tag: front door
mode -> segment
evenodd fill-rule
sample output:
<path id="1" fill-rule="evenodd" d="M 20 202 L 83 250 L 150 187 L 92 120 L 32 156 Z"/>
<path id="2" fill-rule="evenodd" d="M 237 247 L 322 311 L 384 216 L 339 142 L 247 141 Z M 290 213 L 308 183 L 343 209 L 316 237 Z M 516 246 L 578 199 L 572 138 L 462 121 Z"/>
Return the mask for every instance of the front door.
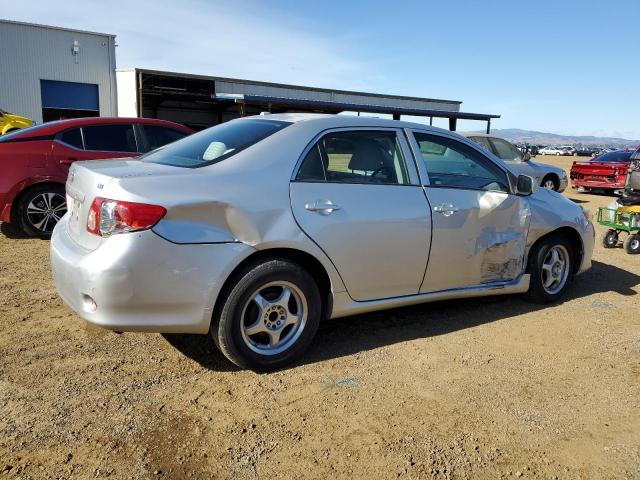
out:
<path id="1" fill-rule="evenodd" d="M 413 162 L 409 163 L 410 153 L 400 131 L 393 129 L 335 130 L 326 134 L 310 147 L 290 187 L 290 195 L 294 216 L 303 230 L 327 255 L 336 267 L 350 295 L 354 300 L 363 301 L 417 294 L 423 279 L 429 253 L 431 226 L 431 214 L 423 191 L 418 181 Z"/>
<path id="2" fill-rule="evenodd" d="M 511 193 L 507 173 L 478 149 L 451 137 L 415 131 L 413 147 L 423 161 L 421 167 L 425 191 L 431 207 L 433 228 L 431 252 L 424 282 L 421 289 L 422 293 L 468 287 L 512 280 L 521 275 L 524 270 L 525 245 L 530 215 L 528 200 Z"/>

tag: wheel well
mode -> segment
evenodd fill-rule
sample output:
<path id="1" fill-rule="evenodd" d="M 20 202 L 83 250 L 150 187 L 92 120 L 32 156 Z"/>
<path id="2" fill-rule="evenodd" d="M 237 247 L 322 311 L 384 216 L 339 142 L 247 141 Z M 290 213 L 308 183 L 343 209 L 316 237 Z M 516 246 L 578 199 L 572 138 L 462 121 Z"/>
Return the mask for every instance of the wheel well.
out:
<path id="1" fill-rule="evenodd" d="M 17 219 L 18 207 L 24 196 L 33 189 L 48 185 L 62 187 L 64 188 L 64 184 L 57 182 L 49 181 L 45 181 L 32 184 L 28 186 L 18 193 L 14 199 L 11 205 L 11 222 L 14 223 L 19 219 Z"/>
<path id="2" fill-rule="evenodd" d="M 529 250 L 531 253 L 538 244 L 551 236 L 560 235 L 566 237 L 570 242 L 572 249 L 576 256 L 577 261 L 573 265 L 573 274 L 577 273 L 582 262 L 583 254 L 583 247 L 581 238 L 578 232 L 574 229 L 570 227 L 562 227 L 546 234 L 536 240 Z M 527 273 L 529 273 L 529 267 L 527 264 Z"/>
<path id="3" fill-rule="evenodd" d="M 223 292 L 227 291 L 234 277 L 237 273 L 251 264 L 256 264 L 263 260 L 276 258 L 288 260 L 297 264 L 304 268 L 312 277 L 317 283 L 322 301 L 322 318 L 328 318 L 332 309 L 331 283 L 330 278 L 326 270 L 319 260 L 310 254 L 299 250 L 288 248 L 272 248 L 274 249 L 259 250 L 249 256 L 245 259 L 231 272 L 220 291 Z M 218 311 L 219 303 L 222 299 L 222 295 L 218 295 L 214 309 L 214 312 Z"/>

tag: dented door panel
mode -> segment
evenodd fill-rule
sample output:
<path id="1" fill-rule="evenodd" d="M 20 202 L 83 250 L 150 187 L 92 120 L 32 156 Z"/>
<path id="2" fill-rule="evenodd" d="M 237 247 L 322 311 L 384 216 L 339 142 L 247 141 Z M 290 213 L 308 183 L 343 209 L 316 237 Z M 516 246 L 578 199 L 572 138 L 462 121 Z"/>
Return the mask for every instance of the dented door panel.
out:
<path id="1" fill-rule="evenodd" d="M 425 191 L 432 208 L 432 219 L 433 231 L 430 257 L 421 293 L 431 292 L 497 282 L 512 280 L 520 276 L 524 269 L 526 242 L 530 219 L 530 207 L 526 198 L 502 192 L 472 190 L 436 187 L 425 187 Z"/>

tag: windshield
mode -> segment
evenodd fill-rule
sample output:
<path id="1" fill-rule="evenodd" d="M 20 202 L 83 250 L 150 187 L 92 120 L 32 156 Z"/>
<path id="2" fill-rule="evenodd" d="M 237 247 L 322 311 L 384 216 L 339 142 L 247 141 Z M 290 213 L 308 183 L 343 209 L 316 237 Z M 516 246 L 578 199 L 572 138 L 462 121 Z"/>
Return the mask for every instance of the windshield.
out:
<path id="1" fill-rule="evenodd" d="M 141 157 L 142 161 L 189 168 L 196 168 L 217 163 L 255 144 L 288 126 L 291 122 L 257 119 L 237 120 L 221 124 L 192 135 L 181 140 L 161 148 Z"/>
<path id="2" fill-rule="evenodd" d="M 606 153 L 595 158 L 591 161 L 606 162 L 626 162 L 630 161 L 631 152 L 619 151 L 615 151 Z"/>

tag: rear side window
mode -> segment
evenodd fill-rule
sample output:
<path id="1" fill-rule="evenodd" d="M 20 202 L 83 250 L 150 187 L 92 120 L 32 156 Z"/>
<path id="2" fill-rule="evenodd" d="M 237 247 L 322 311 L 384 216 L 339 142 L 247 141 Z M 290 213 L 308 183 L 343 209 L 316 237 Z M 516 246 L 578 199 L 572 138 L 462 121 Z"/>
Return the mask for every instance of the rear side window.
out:
<path id="1" fill-rule="evenodd" d="M 325 135 L 308 153 L 301 165 L 296 177 L 297 181 L 326 181 L 332 183 L 390 184 L 408 184 L 409 180 L 405 161 L 399 141 L 395 131 L 354 131 L 352 132 L 336 132 Z"/>
<path id="2" fill-rule="evenodd" d="M 83 149 L 83 145 L 82 136 L 79 128 L 64 131 L 56 137 L 58 140 L 66 144 L 78 149 Z"/>
<path id="3" fill-rule="evenodd" d="M 487 137 L 468 137 L 472 140 L 479 144 L 483 147 L 488 151 L 492 153 L 493 153 L 493 151 L 491 146 Z"/>
<path id="4" fill-rule="evenodd" d="M 117 124 L 115 125 L 100 125 L 83 127 L 83 131 L 86 150 L 118 152 L 138 152 L 133 126 L 130 124 Z"/>
<path id="5" fill-rule="evenodd" d="M 252 119 L 250 120 L 239 120 L 227 122 L 199 132 L 148 154 L 143 157 L 144 161 L 188 168 L 196 168 L 217 163 L 232 156 L 241 151 L 261 141 L 291 124 L 290 122 L 285 122 L 272 120 Z"/>
<path id="6" fill-rule="evenodd" d="M 147 151 L 151 151 L 168 144 L 186 137 L 188 134 L 182 131 L 167 127 L 155 125 L 143 124 L 142 126 L 147 142 Z"/>
<path id="7" fill-rule="evenodd" d="M 516 147 L 509 143 L 501 139 L 497 138 L 491 138 L 491 142 L 493 145 L 498 155 L 498 157 L 504 160 L 522 160 L 520 152 Z"/>

